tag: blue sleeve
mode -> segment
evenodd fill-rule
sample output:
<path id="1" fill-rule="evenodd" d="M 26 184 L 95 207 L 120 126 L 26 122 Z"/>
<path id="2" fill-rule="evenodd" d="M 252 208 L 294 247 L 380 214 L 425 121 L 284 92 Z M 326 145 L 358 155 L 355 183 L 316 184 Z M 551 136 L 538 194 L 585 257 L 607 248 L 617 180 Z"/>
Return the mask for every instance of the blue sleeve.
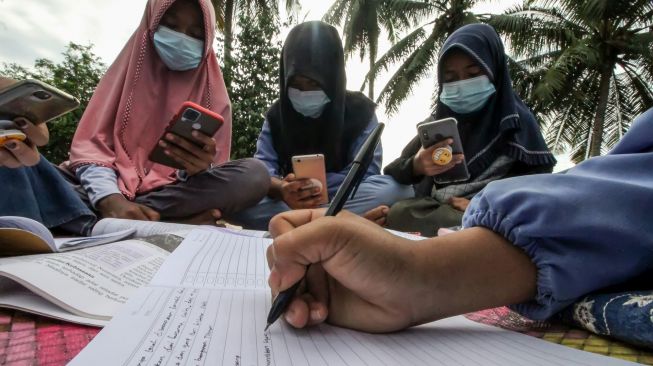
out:
<path id="1" fill-rule="evenodd" d="M 482 226 L 491 229 L 522 249 L 537 267 L 537 296 L 533 301 L 513 306 L 516 310 L 532 319 L 546 319 L 586 294 L 612 285 L 616 285 L 653 270 L 653 130 L 653 108 L 635 121 L 631 129 L 610 154 L 590 159 L 569 170 L 564 174 L 547 174 L 518 177 L 491 183 L 473 199 L 463 219 L 464 227 Z"/>
<path id="2" fill-rule="evenodd" d="M 273 146 L 271 130 L 270 126 L 267 120 L 265 120 L 261 132 L 257 141 L 257 149 L 254 157 L 262 162 L 267 169 L 271 177 L 276 177 L 280 178 L 280 169 L 278 155 Z"/>
<path id="3" fill-rule="evenodd" d="M 364 131 L 354 141 L 348 153 L 349 160 L 353 161 L 359 150 L 378 124 L 377 116 L 374 114 Z M 339 172 L 327 173 L 327 183 L 330 196 L 334 195 L 337 190 L 344 180 L 352 165 L 350 164 Z M 365 175 L 364 179 L 368 178 L 368 177 L 381 174 L 382 158 L 383 152 L 382 145 L 380 142 L 375 151 L 373 160 L 370 165 Z"/>
<path id="4" fill-rule="evenodd" d="M 114 170 L 106 167 L 95 165 L 87 165 L 79 167 L 76 171 L 76 175 L 89 197 L 89 199 L 93 207 L 96 208 L 96 204 L 102 199 L 113 194 L 122 194 L 118 188 L 117 175 Z"/>

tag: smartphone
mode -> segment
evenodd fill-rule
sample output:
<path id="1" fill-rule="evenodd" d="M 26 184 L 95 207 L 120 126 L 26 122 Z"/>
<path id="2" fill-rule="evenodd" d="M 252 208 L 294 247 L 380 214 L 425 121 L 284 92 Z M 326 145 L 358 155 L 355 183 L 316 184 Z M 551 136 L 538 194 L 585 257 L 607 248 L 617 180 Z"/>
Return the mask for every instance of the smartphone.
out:
<path id="1" fill-rule="evenodd" d="M 223 117 L 216 113 L 191 102 L 184 102 L 179 111 L 172 119 L 159 140 L 164 138 L 165 134 L 170 133 L 183 137 L 197 146 L 203 149 L 203 144 L 195 139 L 192 135 L 192 131 L 198 131 L 212 138 L 215 134 L 224 123 Z M 171 167 L 177 169 L 183 169 L 184 167 L 168 156 L 164 153 L 164 149 L 157 144 L 148 157 L 150 161 Z"/>
<path id="2" fill-rule="evenodd" d="M 314 179 L 320 182 L 322 186 L 322 190 L 320 194 L 320 199 L 319 204 L 327 204 L 329 200 L 326 179 L 326 173 L 324 155 L 320 154 L 314 154 L 310 155 L 292 156 L 292 161 L 293 171 L 296 177 L 302 179 Z"/>
<path id="3" fill-rule="evenodd" d="M 0 91 L 0 115 L 4 118 L 12 120 L 18 117 L 24 117 L 28 119 L 33 123 L 38 124 L 48 122 L 78 108 L 79 102 L 76 98 L 52 86 L 37 80 L 27 79 L 8 86 Z"/>
<path id="4" fill-rule="evenodd" d="M 453 139 L 452 150 L 452 154 L 464 154 L 457 126 L 457 122 L 455 118 L 446 118 L 441 120 L 420 122 L 417 126 L 417 130 L 421 143 L 424 148 L 430 147 L 437 143 L 449 138 Z M 461 163 L 456 165 L 451 169 L 443 173 L 433 177 L 435 182 L 439 184 L 443 184 L 464 181 L 468 180 L 470 177 L 465 160 Z"/>

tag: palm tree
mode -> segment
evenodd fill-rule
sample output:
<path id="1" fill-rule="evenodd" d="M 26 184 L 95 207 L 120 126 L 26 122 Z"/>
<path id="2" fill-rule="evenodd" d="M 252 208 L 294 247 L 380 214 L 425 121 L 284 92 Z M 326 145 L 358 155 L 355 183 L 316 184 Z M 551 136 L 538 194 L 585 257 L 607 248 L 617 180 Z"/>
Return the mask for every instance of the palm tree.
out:
<path id="1" fill-rule="evenodd" d="M 392 113 L 396 112 L 399 106 L 412 92 L 416 84 L 431 71 L 437 63 L 437 58 L 441 47 L 448 36 L 461 26 L 482 21 L 482 17 L 471 12 L 471 8 L 482 0 L 426 0 L 428 4 L 428 12 L 422 11 L 423 15 L 435 16 L 424 24 L 420 25 L 403 38 L 394 44 L 376 63 L 367 76 L 367 82 L 373 82 L 381 70 L 387 71 L 392 65 L 401 62 L 399 67 L 379 95 L 378 102 L 385 104 L 387 112 Z"/>
<path id="2" fill-rule="evenodd" d="M 516 65 L 529 78 L 525 84 L 522 80 L 515 80 L 530 97 L 531 104 L 543 112 L 549 122 L 547 134 L 550 145 L 557 150 L 572 148 L 572 159 L 577 162 L 598 155 L 615 144 L 629 127 L 629 120 L 653 106 L 653 5 L 650 0 L 529 0 L 522 5 L 512 8 L 503 15 L 492 16 L 489 21 L 497 30 L 506 36 L 518 61 Z"/>
<path id="3" fill-rule="evenodd" d="M 416 21 L 431 12 L 433 8 L 429 1 L 421 0 L 416 1 L 406 0 L 336 0 L 323 17 L 324 21 L 337 26 L 343 25 L 343 35 L 345 39 L 344 50 L 347 57 L 359 50 L 361 61 L 368 53 L 370 70 L 374 70 L 378 49 L 379 38 L 381 34 L 381 27 L 385 30 L 391 42 L 396 42 L 397 31 L 408 28 Z M 372 100 L 374 97 L 374 78 L 368 82 L 368 95 Z"/>
<path id="4" fill-rule="evenodd" d="M 231 56 L 233 47 L 234 33 L 234 25 L 237 18 L 236 13 L 238 11 L 266 12 L 273 14 L 275 18 L 278 17 L 280 5 L 279 0 L 211 0 L 216 13 L 216 19 L 218 28 L 224 35 L 224 54 L 223 54 L 225 65 L 228 65 L 231 61 Z M 299 0 L 285 0 L 285 9 L 289 12 L 296 8 L 299 4 Z"/>

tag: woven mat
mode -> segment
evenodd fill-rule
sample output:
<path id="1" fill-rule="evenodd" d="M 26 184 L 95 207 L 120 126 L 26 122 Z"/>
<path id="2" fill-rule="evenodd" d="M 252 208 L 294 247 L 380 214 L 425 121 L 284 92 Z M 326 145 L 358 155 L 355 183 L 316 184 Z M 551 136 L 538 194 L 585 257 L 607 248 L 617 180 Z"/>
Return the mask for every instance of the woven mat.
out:
<path id="1" fill-rule="evenodd" d="M 515 331 L 569 347 L 586 351 L 648 365 L 653 365 L 653 351 L 633 347 L 606 337 L 602 337 L 586 331 L 560 324 L 554 324 L 546 322 L 534 321 L 523 317 L 505 307 L 472 313 L 465 316 L 469 319 L 481 323 Z"/>
<path id="2" fill-rule="evenodd" d="M 15 366 L 32 366 L 38 365 L 55 366 L 64 365 L 77 355 L 93 338 L 101 329 L 67 323 L 7 309 L 0 309 L 0 365 Z M 623 344 L 579 330 L 560 325 L 528 320 L 505 308 L 498 308 L 465 315 L 470 320 L 519 332 L 542 339 L 574 348 L 646 364 L 653 365 L 653 353 L 644 350 L 632 348 Z"/>

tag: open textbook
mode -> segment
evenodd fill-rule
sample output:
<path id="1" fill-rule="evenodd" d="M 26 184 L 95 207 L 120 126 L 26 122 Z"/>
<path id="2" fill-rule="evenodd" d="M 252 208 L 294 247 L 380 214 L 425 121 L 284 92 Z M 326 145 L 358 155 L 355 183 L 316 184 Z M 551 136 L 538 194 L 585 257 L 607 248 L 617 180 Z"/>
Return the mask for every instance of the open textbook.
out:
<path id="1" fill-rule="evenodd" d="M 238 236 L 216 231 L 196 230 L 189 234 L 179 248 L 167 259 L 150 284 L 137 291 L 109 324 L 69 365 L 326 365 L 525 365 L 624 365 L 629 363 L 556 345 L 531 337 L 501 329 L 475 323 L 462 317 L 451 318 L 391 334 L 375 335 L 324 325 L 296 331 L 280 320 L 265 333 L 266 319 L 271 300 L 266 281 L 269 273 L 264 253 L 271 240 Z"/>
<path id="2" fill-rule="evenodd" d="M 104 326 L 115 313 L 138 288 L 149 283 L 153 276 L 169 254 L 195 226 L 154 222 L 112 219 L 100 220 L 93 233 L 99 235 L 115 232 L 131 231 L 134 236 L 144 239 L 135 239 L 60 253 L 56 253 L 0 258 L 0 307 L 8 307 L 77 323 L 99 326 Z M 256 232 L 247 232 L 251 235 L 262 235 Z M 156 236 L 165 233 L 174 234 Z"/>

